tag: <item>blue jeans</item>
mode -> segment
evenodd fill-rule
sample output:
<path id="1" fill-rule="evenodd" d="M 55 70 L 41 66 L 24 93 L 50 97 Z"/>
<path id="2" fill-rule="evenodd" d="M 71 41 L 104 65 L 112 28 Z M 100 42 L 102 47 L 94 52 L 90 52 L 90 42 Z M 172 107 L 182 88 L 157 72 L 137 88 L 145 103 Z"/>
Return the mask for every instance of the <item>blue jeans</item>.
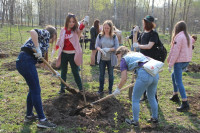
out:
<path id="1" fill-rule="evenodd" d="M 44 119 L 45 117 L 42 106 L 41 94 L 41 90 L 39 82 L 39 80 L 37 72 L 35 65 L 37 62 L 37 60 L 32 56 L 27 53 L 23 52 L 21 52 L 18 57 L 16 63 L 16 67 L 18 71 L 24 78 L 29 87 L 29 92 L 27 96 L 27 114 L 25 115 L 29 116 L 33 115 L 33 107 L 34 107 L 38 115 L 39 120 L 40 119 Z"/>
<path id="2" fill-rule="evenodd" d="M 106 66 L 107 66 L 109 78 L 109 94 L 112 94 L 113 81 L 114 81 L 113 71 L 114 67 L 111 65 L 111 61 L 110 60 L 108 61 L 100 60 L 99 67 L 100 71 L 99 80 L 100 85 L 99 90 L 99 92 L 103 92 L 104 87 L 105 73 Z"/>
<path id="3" fill-rule="evenodd" d="M 174 66 L 174 71 L 171 76 L 172 77 L 174 92 L 178 92 L 179 91 L 182 98 L 182 99 L 186 99 L 187 98 L 184 86 L 182 80 L 182 70 L 186 68 L 188 66 L 189 62 L 183 62 L 181 63 L 175 63 Z"/>
<path id="4" fill-rule="evenodd" d="M 132 101 L 133 119 L 133 120 L 137 122 L 139 119 L 140 103 L 140 99 L 146 89 L 147 95 L 147 97 L 151 107 L 152 117 L 153 118 L 157 119 L 158 117 L 158 104 L 155 97 L 159 77 L 158 73 L 155 77 L 153 77 L 147 72 L 142 68 L 139 68 L 137 72 L 137 76 L 135 84 L 133 88 Z"/>

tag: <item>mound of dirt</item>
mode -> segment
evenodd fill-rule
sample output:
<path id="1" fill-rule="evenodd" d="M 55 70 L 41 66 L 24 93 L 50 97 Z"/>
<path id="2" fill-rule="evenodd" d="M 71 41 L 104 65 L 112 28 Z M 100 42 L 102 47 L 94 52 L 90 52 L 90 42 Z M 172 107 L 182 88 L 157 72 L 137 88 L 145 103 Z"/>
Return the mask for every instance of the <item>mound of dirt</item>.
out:
<path id="1" fill-rule="evenodd" d="M 12 71 L 16 70 L 16 61 L 12 61 L 14 62 L 10 62 L 2 64 L 2 68 L 9 70 L 7 71 Z"/>
<path id="2" fill-rule="evenodd" d="M 200 72 L 200 64 L 190 64 L 188 67 L 188 71 L 191 72 L 196 72 L 194 73 Z"/>
<path id="3" fill-rule="evenodd" d="M 191 105 L 190 109 L 191 107 L 192 116 L 197 117 L 197 115 L 199 118 L 200 120 L 200 115 L 199 117 L 198 114 L 199 111 L 200 113 L 200 93 L 196 93 L 194 96 L 188 96 L 190 107 Z"/>
<path id="4" fill-rule="evenodd" d="M 0 53 L 0 58 L 5 58 L 9 57 L 9 54 L 1 52 Z"/>
<path id="5" fill-rule="evenodd" d="M 79 127 L 87 127 L 88 131 L 86 129 L 86 132 L 96 132 L 96 128 L 97 126 L 103 130 L 106 131 L 106 127 L 107 127 L 111 128 L 119 125 L 124 122 L 124 119 L 128 117 L 125 110 L 125 109 L 122 102 L 121 104 L 116 98 L 111 98 L 101 102 L 101 103 L 97 104 L 92 107 L 88 108 L 86 108 L 81 111 L 76 115 L 72 116 L 71 115 L 70 113 L 74 112 L 77 108 L 83 107 L 84 104 L 82 95 L 79 94 L 75 95 L 70 94 L 66 94 L 58 97 L 53 98 L 55 99 L 50 99 L 44 102 L 44 109 L 48 118 L 58 125 L 63 126 L 68 128 Z M 86 98 L 89 103 L 99 99 L 96 94 L 90 93 L 86 93 Z M 113 119 L 117 117 L 117 122 Z"/>

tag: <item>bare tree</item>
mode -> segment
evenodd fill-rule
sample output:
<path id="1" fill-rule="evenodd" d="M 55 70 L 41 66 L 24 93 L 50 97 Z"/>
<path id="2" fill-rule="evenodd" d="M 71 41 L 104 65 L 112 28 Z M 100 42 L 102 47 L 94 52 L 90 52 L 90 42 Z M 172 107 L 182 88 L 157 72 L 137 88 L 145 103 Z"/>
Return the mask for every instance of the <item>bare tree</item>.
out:
<path id="1" fill-rule="evenodd" d="M 193 0 L 189 0 L 189 2 L 187 8 L 186 14 L 185 16 L 185 20 L 187 23 L 188 19 L 188 15 L 189 11 L 192 1 Z"/>
<path id="2" fill-rule="evenodd" d="M 166 0 L 164 0 L 163 9 L 163 27 L 162 28 L 163 34 L 165 34 L 166 22 Z"/>
<path id="3" fill-rule="evenodd" d="M 176 0 L 176 3 L 174 7 L 174 0 L 172 0 L 171 4 L 172 2 L 171 7 L 171 21 L 170 25 L 171 23 L 170 28 L 170 35 L 172 35 L 172 32 L 174 24 L 176 13 L 178 2 L 180 0 Z"/>
<path id="4" fill-rule="evenodd" d="M 2 5 L 3 9 L 2 14 L 2 22 L 1 26 L 5 25 L 4 24 L 5 18 L 6 9 L 7 7 L 6 8 L 8 1 L 6 0 L 2 0 Z"/>
<path id="5" fill-rule="evenodd" d="M 9 20 L 11 25 L 14 25 L 14 12 L 15 0 L 9 0 Z"/>
<path id="6" fill-rule="evenodd" d="M 136 3 L 137 5 L 137 0 L 134 0 L 133 2 L 134 6 L 133 15 L 133 21 L 134 25 L 136 22 L 136 10 L 137 6 Z"/>
<path id="7" fill-rule="evenodd" d="M 43 9 L 44 11 L 43 6 L 43 0 L 37 0 L 38 6 L 39 22 L 39 25 L 42 26 L 44 26 L 44 22 L 46 22 L 44 20 Z"/>
<path id="8" fill-rule="evenodd" d="M 57 0 L 55 0 L 55 27 L 57 27 Z"/>

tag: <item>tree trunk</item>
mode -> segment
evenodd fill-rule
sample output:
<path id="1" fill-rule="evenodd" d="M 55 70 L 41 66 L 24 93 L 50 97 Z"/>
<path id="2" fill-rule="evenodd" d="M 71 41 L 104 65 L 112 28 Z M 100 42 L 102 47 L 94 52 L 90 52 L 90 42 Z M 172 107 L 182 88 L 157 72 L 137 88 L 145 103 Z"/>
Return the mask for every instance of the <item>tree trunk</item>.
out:
<path id="1" fill-rule="evenodd" d="M 10 0 L 9 3 L 10 3 L 9 14 L 9 20 L 11 25 L 14 25 L 14 10 L 15 0 Z"/>
<path id="2" fill-rule="evenodd" d="M 133 17 L 133 22 L 135 26 L 136 23 L 136 0 L 134 0 L 134 4 Z"/>
<path id="3" fill-rule="evenodd" d="M 192 0 L 189 0 L 188 6 L 187 7 L 187 11 L 185 16 L 185 20 L 187 24 L 188 19 L 188 15 L 191 3 L 192 3 Z"/>
<path id="4" fill-rule="evenodd" d="M 62 18 L 62 9 L 61 11 L 62 7 L 61 0 L 60 1 L 60 30 L 61 28 L 62 23 L 61 25 L 62 20 L 61 22 Z"/>
<path id="5" fill-rule="evenodd" d="M 181 16 L 183 16 L 182 18 L 185 22 L 186 15 L 185 17 L 186 13 L 186 0 L 184 2 L 183 11 L 183 15 Z"/>
<path id="6" fill-rule="evenodd" d="M 154 16 L 154 0 L 152 0 L 152 16 Z"/>
<path id="7" fill-rule="evenodd" d="M 55 28 L 57 28 L 57 0 L 55 0 Z"/>
<path id="8" fill-rule="evenodd" d="M 20 3 L 21 5 L 20 13 L 21 11 L 20 16 L 21 17 L 20 20 L 21 21 L 20 24 L 23 25 L 23 14 L 22 3 Z M 20 0 L 20 2 L 21 2 L 21 1 Z"/>
<path id="9" fill-rule="evenodd" d="M 44 21 L 43 10 L 43 0 L 38 0 L 38 7 L 39 21 L 39 26 L 43 26 L 44 25 Z"/>
<path id="10" fill-rule="evenodd" d="M 6 0 L 2 0 L 3 11 L 2 12 L 2 22 L 1 27 L 3 27 L 5 18 L 5 13 L 6 5 L 7 1 Z"/>
<path id="11" fill-rule="evenodd" d="M 165 8 L 166 4 L 166 0 L 164 0 L 164 4 L 163 11 L 164 9 L 163 14 L 163 34 L 165 34 L 166 22 L 166 6 Z"/>
<path id="12" fill-rule="evenodd" d="M 170 33 L 170 37 L 172 34 L 173 27 L 174 25 L 174 21 L 176 14 L 177 7 L 178 3 L 179 0 L 176 0 L 176 4 L 174 8 L 173 6 L 174 6 L 173 0 L 172 0 L 171 13 L 171 20 Z M 173 10 L 174 10 L 174 11 L 173 12 Z"/>

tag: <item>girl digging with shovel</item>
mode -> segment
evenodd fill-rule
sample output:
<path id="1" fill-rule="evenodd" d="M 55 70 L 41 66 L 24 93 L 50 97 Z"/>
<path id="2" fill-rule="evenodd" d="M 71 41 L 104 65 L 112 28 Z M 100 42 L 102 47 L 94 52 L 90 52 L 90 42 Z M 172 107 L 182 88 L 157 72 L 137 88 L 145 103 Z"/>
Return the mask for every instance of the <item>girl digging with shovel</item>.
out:
<path id="1" fill-rule="evenodd" d="M 147 90 L 147 96 L 151 107 L 152 117 L 148 122 L 158 123 L 158 104 L 156 101 L 155 95 L 156 93 L 159 76 L 159 74 L 157 74 L 154 76 L 153 76 L 146 71 L 143 67 L 146 64 L 144 63 L 148 63 L 149 59 L 141 53 L 135 52 L 129 52 L 129 49 L 124 46 L 120 46 L 116 51 L 116 54 L 118 59 L 121 60 L 120 65 L 121 75 L 121 79 L 119 84 L 115 91 L 112 93 L 116 96 L 120 94 L 120 90 L 126 82 L 127 80 L 127 71 L 131 71 L 136 70 L 137 77 L 136 80 L 134 87 L 133 86 L 132 101 L 133 119 L 126 119 L 125 122 L 131 125 L 133 125 L 137 127 L 139 124 L 139 119 L 140 103 L 140 99 L 145 90 L 146 92 Z"/>
<path id="2" fill-rule="evenodd" d="M 35 29 L 30 31 L 31 38 L 21 47 L 21 51 L 17 59 L 16 63 L 16 67 L 18 71 L 24 78 L 29 87 L 29 92 L 27 98 L 27 110 L 24 122 L 32 122 L 38 119 L 39 119 L 39 121 L 37 125 L 37 127 L 46 128 L 54 128 L 57 126 L 56 125 L 48 121 L 45 116 L 43 110 L 42 106 L 41 93 L 41 89 L 40 87 L 38 75 L 35 64 L 42 61 L 39 59 L 45 56 L 46 56 L 47 59 L 48 53 L 47 55 L 48 51 L 49 43 L 53 43 L 57 38 L 57 32 L 55 28 L 51 26 L 47 26 L 45 30 Z M 37 116 L 36 117 L 33 113 L 33 106 L 37 112 Z M 61 75 L 57 72 L 56 73 L 56 77 L 57 76 Z M 33 50 L 34 48 L 37 52 L 35 54 Z"/>

